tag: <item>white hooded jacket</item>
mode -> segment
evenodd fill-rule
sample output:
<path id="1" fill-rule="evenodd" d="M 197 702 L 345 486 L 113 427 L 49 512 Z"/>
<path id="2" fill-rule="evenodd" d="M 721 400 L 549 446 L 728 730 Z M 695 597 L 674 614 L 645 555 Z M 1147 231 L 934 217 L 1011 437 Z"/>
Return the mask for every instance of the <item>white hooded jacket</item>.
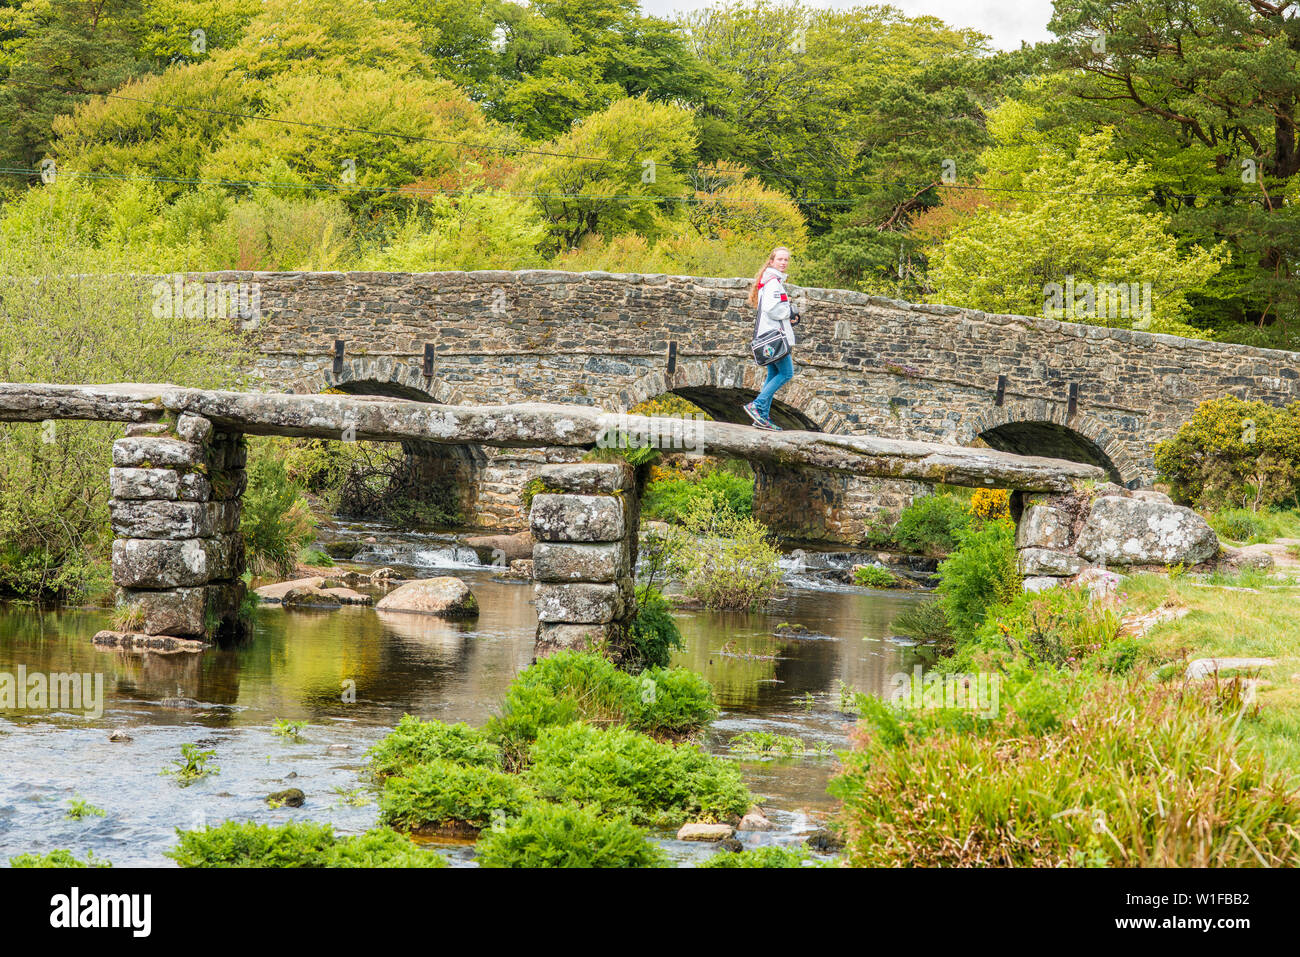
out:
<path id="1" fill-rule="evenodd" d="M 787 275 L 770 266 L 764 271 L 759 292 L 757 336 L 776 329 L 781 330 L 788 344 L 793 347 L 796 341 L 790 318 L 792 310 L 788 293 L 784 285 Z"/>

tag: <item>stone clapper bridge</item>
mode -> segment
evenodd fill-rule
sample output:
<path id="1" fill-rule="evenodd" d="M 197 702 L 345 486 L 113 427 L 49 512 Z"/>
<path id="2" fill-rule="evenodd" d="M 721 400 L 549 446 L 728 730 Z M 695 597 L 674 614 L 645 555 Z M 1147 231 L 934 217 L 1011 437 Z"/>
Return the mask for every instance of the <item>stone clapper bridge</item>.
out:
<path id="1" fill-rule="evenodd" d="M 663 426 L 647 416 L 615 415 L 588 406 L 542 404 L 454 405 L 343 395 L 301 395 L 200 390 L 153 384 L 72 385 L 0 383 L 0 421 L 96 420 L 126 423 L 126 436 L 114 441 L 110 473 L 113 574 L 120 605 L 137 605 L 136 628 L 145 647 L 214 637 L 236 619 L 243 595 L 244 547 L 240 531 L 241 497 L 246 487 L 246 434 L 484 446 L 502 448 L 590 448 L 608 443 L 612 428 L 641 436 L 659 434 Z M 1064 577 L 1091 565 L 1198 564 L 1218 553 L 1218 540 L 1200 517 L 1153 492 L 1134 492 L 1106 482 L 1105 470 L 1090 464 L 950 445 L 795 430 L 774 433 L 722 422 L 691 422 L 696 451 L 793 469 L 1011 490 L 1021 568 L 1026 575 Z M 621 463 L 579 462 L 544 466 L 538 473 L 546 488 L 532 499 L 529 521 L 534 540 L 538 655 L 618 638 L 635 613 L 634 582 L 641 481 L 633 468 Z"/>

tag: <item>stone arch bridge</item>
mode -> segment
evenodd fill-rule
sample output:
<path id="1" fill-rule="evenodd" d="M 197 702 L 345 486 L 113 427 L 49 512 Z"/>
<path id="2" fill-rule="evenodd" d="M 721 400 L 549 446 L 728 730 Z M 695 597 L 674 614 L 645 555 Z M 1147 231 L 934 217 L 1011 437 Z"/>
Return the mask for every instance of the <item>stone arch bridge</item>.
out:
<path id="1" fill-rule="evenodd" d="M 687 398 L 721 421 L 747 423 L 741 407 L 761 386 L 764 372 L 743 356 L 752 327 L 745 280 L 544 271 L 460 273 L 209 273 L 184 276 L 184 288 L 240 288 L 257 349 L 254 388 L 310 394 L 331 390 L 444 403 L 565 402 L 613 412 L 670 392 Z M 965 446 L 980 441 L 997 450 L 1074 460 L 1101 467 L 1112 481 L 1132 489 L 1150 485 L 1154 477 L 1153 452 L 1204 400 L 1230 394 L 1280 405 L 1300 398 L 1300 355 L 1119 329 L 908 303 L 847 291 L 795 288 L 804 316 L 795 353 L 796 377 L 778 396 L 772 418 L 785 427 L 847 435 L 867 435 Z M 859 542 L 877 510 L 904 505 L 916 487 L 905 482 L 758 463 L 756 509 L 768 524 L 788 537 Z M 573 453 L 562 449 L 511 450 L 407 444 L 408 458 L 423 480 L 453 485 L 466 519 L 486 527 L 524 527 L 518 491 L 543 463 L 568 461 Z"/>

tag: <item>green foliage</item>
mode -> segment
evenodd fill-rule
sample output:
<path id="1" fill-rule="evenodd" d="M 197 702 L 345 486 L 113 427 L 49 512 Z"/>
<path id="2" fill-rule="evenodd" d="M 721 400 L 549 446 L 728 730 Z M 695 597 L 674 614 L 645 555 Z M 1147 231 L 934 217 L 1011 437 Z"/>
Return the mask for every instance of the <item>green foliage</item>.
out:
<path id="1" fill-rule="evenodd" d="M 542 729 L 530 752 L 532 763 L 525 775 L 539 797 L 550 801 L 582 803 L 603 815 L 624 815 L 634 822 L 659 827 L 673 827 L 689 820 L 727 820 L 744 814 L 754 800 L 742 783 L 739 768 L 686 743 L 675 747 L 623 727 L 602 729 L 580 722 Z"/>
<path id="2" fill-rule="evenodd" d="M 831 791 L 844 802 L 848 861 L 855 866 L 1293 866 L 1300 861 L 1300 800 L 1283 778 L 1268 771 L 1262 758 L 1238 746 L 1236 713 L 1224 713 L 1211 690 L 1190 686 L 1156 686 L 1144 680 L 1121 682 L 1066 672 L 1031 680 L 987 722 L 952 708 L 913 714 L 879 705 L 884 721 L 862 724 Z"/>
<path id="3" fill-rule="evenodd" d="M 94 851 L 88 851 L 84 861 L 77 858 L 69 849 L 58 849 L 45 854 L 29 853 L 20 854 L 9 858 L 9 866 L 15 868 L 32 868 L 55 869 L 78 868 L 110 868 L 111 862 L 95 857 Z"/>
<path id="4" fill-rule="evenodd" d="M 448 760 L 437 759 L 413 766 L 405 775 L 386 778 L 379 801 L 379 818 L 382 823 L 403 830 L 416 831 L 437 830 L 450 826 L 466 825 L 473 828 L 485 828 L 497 817 L 518 815 L 531 797 L 528 787 L 517 774 L 508 774 L 492 767 L 456 764 Z"/>
<path id="5" fill-rule="evenodd" d="M 272 732 L 277 735 L 286 738 L 296 740 L 300 738 L 302 732 L 309 726 L 309 722 L 305 720 L 298 720 L 276 719 L 272 728 Z"/>
<path id="6" fill-rule="evenodd" d="M 187 831 L 177 829 L 178 845 L 165 853 L 182 867 L 327 868 L 438 868 L 448 866 L 439 854 L 419 848 L 406 837 L 386 828 L 373 829 L 361 835 L 337 837 L 330 825 L 302 821 L 273 826 L 227 821 L 217 827 Z"/>
<path id="7" fill-rule="evenodd" d="M 861 586 L 880 589 L 886 589 L 899 587 L 901 583 L 895 575 L 887 569 L 873 565 L 859 565 L 853 572 L 854 583 Z"/>
<path id="8" fill-rule="evenodd" d="M 1257 513 L 1245 508 L 1231 508 L 1218 511 L 1208 516 L 1208 522 L 1220 538 L 1246 543 L 1266 540 L 1267 526 Z"/>
<path id="9" fill-rule="evenodd" d="M 74 798 L 69 800 L 69 808 L 65 815 L 68 819 L 78 820 L 89 816 L 100 817 L 106 816 L 106 811 L 79 798 Z"/>
<path id="10" fill-rule="evenodd" d="M 205 777 L 218 774 L 220 770 L 209 763 L 215 755 L 215 750 L 204 750 L 196 744 L 188 743 L 181 746 L 182 757 L 173 761 L 174 767 L 162 770 L 162 774 L 176 777 L 181 787 L 186 787 Z"/>
<path id="11" fill-rule="evenodd" d="M 781 735 L 759 731 L 747 731 L 732 737 L 728 743 L 728 749 L 735 753 L 750 754 L 777 754 L 787 757 L 800 756 L 810 751 L 805 742 L 798 737 Z"/>
<path id="12" fill-rule="evenodd" d="M 942 648 L 949 648 L 952 635 L 942 600 L 927 600 L 916 604 L 898 615 L 891 621 L 890 629 L 893 633 L 912 638 L 924 643 L 934 644 Z"/>
<path id="13" fill-rule="evenodd" d="M 980 523 L 958 533 L 958 548 L 939 567 L 940 583 L 938 587 L 947 621 L 958 647 L 974 639 L 990 608 L 998 604 L 1013 600 L 1022 591 L 1022 581 L 1018 573 L 1014 524 L 1007 520 Z"/>
<path id="14" fill-rule="evenodd" d="M 248 357 L 238 336 L 226 322 L 197 317 L 182 323 L 154 315 L 149 296 L 109 273 L 130 270 L 113 255 L 93 256 L 82 252 L 49 225 L 37 222 L 19 235 L 0 230 L 0 381 L 77 383 L 94 382 L 166 382 L 195 387 L 228 387 L 238 383 L 233 370 Z M 112 441 L 121 435 L 119 424 L 62 422 L 0 424 L 0 590 L 28 598 L 77 597 L 108 584 L 107 557 L 111 542 L 105 476 L 111 464 Z"/>
<path id="15" fill-rule="evenodd" d="M 974 649 L 1006 649 L 1035 663 L 1063 667 L 1077 667 L 1086 659 L 1108 649 L 1120 637 L 1121 619 L 1114 609 L 1092 601 L 1088 589 L 1078 587 L 1058 587 L 1035 593 L 1022 593 L 991 608 L 970 645 L 959 648 L 959 660 L 966 660 Z M 1113 669 L 1122 669 L 1122 662 L 1112 658 Z"/>
<path id="16" fill-rule="evenodd" d="M 901 511 L 890 536 L 902 550 L 929 555 L 944 555 L 956 549 L 961 532 L 970 527 L 972 515 L 964 502 L 949 494 L 932 494 L 916 498 Z"/>
<path id="17" fill-rule="evenodd" d="M 517 818 L 485 832 L 478 844 L 477 859 L 480 866 L 532 868 L 555 867 L 593 868 L 666 867 L 669 861 L 662 850 L 648 840 L 644 831 L 621 817 L 608 818 L 590 809 L 573 805 L 544 803 L 530 806 Z"/>
<path id="18" fill-rule="evenodd" d="M 424 721 L 410 715 L 404 715 L 395 728 L 368 752 L 370 773 L 377 779 L 407 774 L 417 765 L 437 760 L 445 760 L 456 764 L 492 768 L 501 768 L 501 750 L 490 741 L 483 730 L 472 728 L 463 723 L 449 724 L 434 720 Z"/>
<path id="19" fill-rule="evenodd" d="M 637 612 L 629 627 L 629 639 L 635 657 L 639 664 L 662 668 L 669 664 L 673 650 L 681 650 L 684 646 L 684 640 L 672 614 L 671 606 L 660 591 L 651 584 L 636 587 Z"/>
<path id="20" fill-rule="evenodd" d="M 243 496 L 241 527 L 249 568 L 256 574 L 292 574 L 300 550 L 314 538 L 314 521 L 308 504 L 299 486 L 289 479 L 284 463 L 265 446 L 258 444 L 253 447 L 248 466 L 248 487 Z"/>
<path id="21" fill-rule="evenodd" d="M 670 522 L 683 521 L 700 499 L 718 499 L 723 507 L 739 517 L 748 517 L 752 515 L 754 480 L 723 469 L 711 469 L 696 478 L 676 477 L 656 479 L 654 473 L 647 484 L 642 502 L 643 516 Z"/>
<path id="22" fill-rule="evenodd" d="M 580 721 L 599 726 L 624 725 L 656 736 L 681 737 L 701 729 L 716 716 L 711 687 L 703 677 L 687 669 L 648 668 L 638 676 L 627 674 L 601 655 L 566 650 L 544 658 L 520 673 L 507 691 L 501 715 L 493 718 L 485 730 L 501 747 L 508 767 L 518 767 L 527 761 L 529 748 L 544 728 Z"/>
<path id="23" fill-rule="evenodd" d="M 672 527 L 670 534 L 675 543 L 668 562 L 669 574 L 679 582 L 684 593 L 698 599 L 711 609 L 738 609 L 751 608 L 763 602 L 774 593 L 780 582 L 779 553 L 771 542 L 767 528 L 756 519 L 739 516 L 725 506 L 720 495 L 713 492 L 692 502 L 680 524 Z"/>
<path id="24" fill-rule="evenodd" d="M 720 852 L 695 866 L 702 868 L 795 868 L 811 866 L 812 857 L 805 849 L 768 845 L 738 852 Z"/>
<path id="25" fill-rule="evenodd" d="M 1172 438 L 1156 444 L 1154 460 L 1174 499 L 1208 511 L 1226 508 L 1247 508 L 1254 511 L 1286 501 L 1295 501 L 1300 480 L 1300 401 L 1282 408 L 1228 396 L 1202 403 Z"/>

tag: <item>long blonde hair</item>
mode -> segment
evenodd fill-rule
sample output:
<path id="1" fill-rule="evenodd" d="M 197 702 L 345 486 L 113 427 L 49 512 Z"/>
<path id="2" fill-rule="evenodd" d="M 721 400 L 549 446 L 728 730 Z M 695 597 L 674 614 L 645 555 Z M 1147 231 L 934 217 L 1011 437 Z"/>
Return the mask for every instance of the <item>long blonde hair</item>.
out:
<path id="1" fill-rule="evenodd" d="M 751 308 L 757 308 L 759 292 L 764 273 L 772 266 L 777 253 L 784 251 L 789 254 L 790 250 L 783 246 L 778 246 L 771 251 L 766 261 L 755 277 L 750 289 L 747 301 Z"/>

